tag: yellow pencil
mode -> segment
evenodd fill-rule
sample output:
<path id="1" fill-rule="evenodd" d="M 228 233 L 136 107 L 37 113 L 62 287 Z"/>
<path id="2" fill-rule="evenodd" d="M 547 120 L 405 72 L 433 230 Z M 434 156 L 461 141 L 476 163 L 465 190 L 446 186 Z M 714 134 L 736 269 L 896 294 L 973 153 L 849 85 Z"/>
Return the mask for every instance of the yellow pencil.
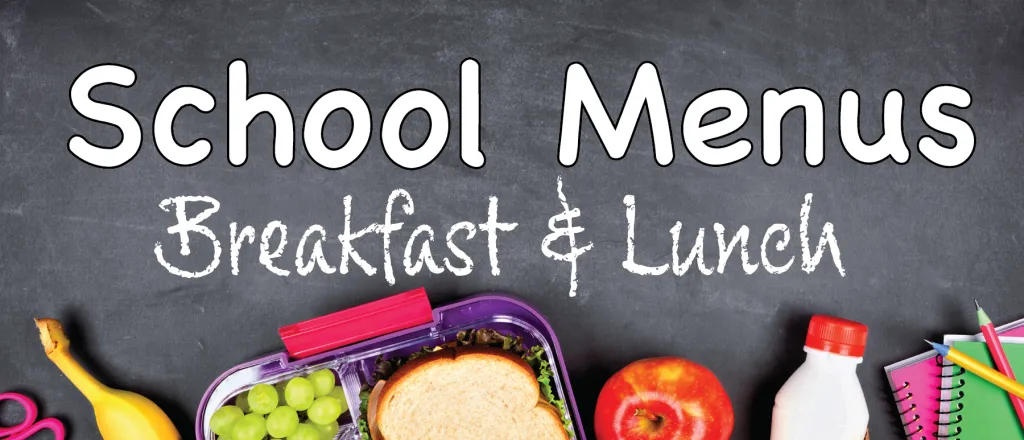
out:
<path id="1" fill-rule="evenodd" d="M 1024 385 L 991 368 L 961 352 L 951 347 L 926 340 L 942 357 L 1004 390 L 1009 393 L 1020 398 L 1024 399 Z"/>

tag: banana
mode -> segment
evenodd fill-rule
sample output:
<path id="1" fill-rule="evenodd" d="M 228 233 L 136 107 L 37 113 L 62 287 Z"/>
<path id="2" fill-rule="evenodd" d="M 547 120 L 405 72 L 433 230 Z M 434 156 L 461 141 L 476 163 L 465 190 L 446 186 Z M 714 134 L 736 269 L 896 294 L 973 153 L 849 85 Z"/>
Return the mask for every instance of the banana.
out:
<path id="1" fill-rule="evenodd" d="M 35 319 L 46 355 L 67 377 L 90 402 L 93 406 L 99 431 L 104 440 L 181 440 L 181 436 L 165 413 L 153 402 L 138 394 L 109 388 L 90 375 L 71 355 L 69 348 L 70 343 L 59 321 L 48 319 Z"/>

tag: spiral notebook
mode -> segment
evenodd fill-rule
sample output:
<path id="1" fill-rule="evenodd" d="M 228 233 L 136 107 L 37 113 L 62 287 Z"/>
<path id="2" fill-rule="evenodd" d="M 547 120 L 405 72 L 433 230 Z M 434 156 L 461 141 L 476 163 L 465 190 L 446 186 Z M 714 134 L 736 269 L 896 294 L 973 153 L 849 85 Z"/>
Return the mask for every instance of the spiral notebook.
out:
<path id="1" fill-rule="evenodd" d="M 942 394 L 943 361 L 935 352 L 930 351 L 887 366 L 885 370 L 905 434 L 908 439 L 919 440 L 944 439 L 939 432 Z M 1024 337 L 1024 318 L 997 328 L 997 332 L 1003 336 Z"/>
<path id="2" fill-rule="evenodd" d="M 947 401 L 941 407 L 945 413 L 940 419 L 942 435 L 967 440 L 1024 440 L 1024 431 L 1013 407 L 1009 395 L 1004 391 L 991 383 L 955 366 L 951 366 L 948 375 L 950 379 L 944 379 L 944 395 Z M 986 344 L 968 337 L 951 338 L 947 337 L 947 342 L 954 348 L 992 368 L 995 366 Z M 1012 367 L 1017 371 L 1024 367 L 1024 338 L 999 337 Z"/>

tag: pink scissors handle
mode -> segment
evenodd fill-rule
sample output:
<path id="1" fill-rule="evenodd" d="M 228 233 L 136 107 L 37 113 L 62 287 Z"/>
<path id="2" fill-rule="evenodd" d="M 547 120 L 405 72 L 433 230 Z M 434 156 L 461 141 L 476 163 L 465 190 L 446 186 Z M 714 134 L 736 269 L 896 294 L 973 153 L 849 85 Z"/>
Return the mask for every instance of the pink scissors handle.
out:
<path id="1" fill-rule="evenodd" d="M 44 429 L 48 429 L 53 432 L 57 440 L 64 440 L 65 436 L 65 432 L 63 424 L 58 420 L 49 418 L 36 422 L 38 414 L 38 409 L 35 403 L 30 399 L 23 395 L 15 393 L 2 393 L 0 396 L 0 401 L 9 400 L 13 401 L 22 406 L 25 413 L 25 417 L 23 421 L 17 425 L 9 427 L 0 427 L 0 438 L 8 437 L 8 440 L 24 440 Z"/>

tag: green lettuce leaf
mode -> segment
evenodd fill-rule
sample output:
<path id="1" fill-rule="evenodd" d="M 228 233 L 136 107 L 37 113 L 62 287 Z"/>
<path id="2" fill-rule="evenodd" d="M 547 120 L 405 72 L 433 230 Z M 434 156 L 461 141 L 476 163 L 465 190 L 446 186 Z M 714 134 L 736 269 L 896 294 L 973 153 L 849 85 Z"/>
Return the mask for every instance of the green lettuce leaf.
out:
<path id="1" fill-rule="evenodd" d="M 371 440 L 371 436 L 370 436 L 368 424 L 365 418 L 360 418 L 358 421 L 358 427 L 360 434 L 360 440 Z"/>
<path id="2" fill-rule="evenodd" d="M 552 382 L 554 378 L 554 373 L 549 362 L 546 358 L 546 353 L 542 346 L 537 345 L 530 348 L 528 353 L 524 356 L 524 360 L 534 369 L 539 384 L 542 397 L 553 406 L 557 408 L 562 417 L 563 426 L 570 435 L 570 437 L 574 437 L 571 420 L 568 416 L 566 405 L 563 400 L 557 399 L 552 386 Z"/>
<path id="3" fill-rule="evenodd" d="M 368 423 L 366 419 L 368 406 L 368 402 L 371 390 L 368 386 L 364 386 L 360 393 L 360 411 L 361 415 L 357 424 L 360 434 L 360 440 L 371 440 Z"/>

